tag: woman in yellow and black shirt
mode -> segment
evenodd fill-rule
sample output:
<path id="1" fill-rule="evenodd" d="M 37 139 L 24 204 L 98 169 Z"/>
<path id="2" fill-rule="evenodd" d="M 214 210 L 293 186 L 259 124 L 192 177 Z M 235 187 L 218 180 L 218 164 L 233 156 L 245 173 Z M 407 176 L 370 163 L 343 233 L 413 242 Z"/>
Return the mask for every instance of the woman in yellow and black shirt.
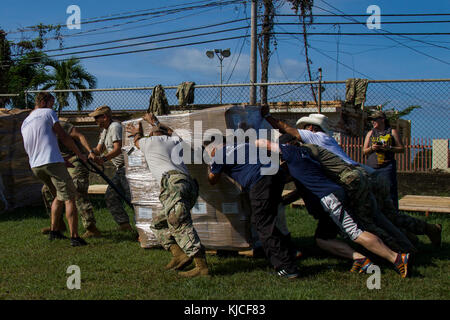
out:
<path id="1" fill-rule="evenodd" d="M 366 134 L 364 145 L 364 154 L 368 156 L 367 161 L 367 165 L 386 175 L 390 182 L 390 187 L 391 197 L 398 211 L 397 170 L 396 172 L 396 166 L 395 153 L 404 153 L 404 148 L 397 130 L 391 128 L 385 114 L 381 111 L 376 111 L 371 115 L 370 119 L 374 128 Z"/>

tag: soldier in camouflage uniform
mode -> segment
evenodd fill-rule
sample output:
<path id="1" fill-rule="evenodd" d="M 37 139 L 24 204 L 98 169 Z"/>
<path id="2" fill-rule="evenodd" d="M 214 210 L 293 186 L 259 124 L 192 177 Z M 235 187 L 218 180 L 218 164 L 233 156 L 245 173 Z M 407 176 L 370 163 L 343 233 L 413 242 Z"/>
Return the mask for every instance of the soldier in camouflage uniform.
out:
<path id="1" fill-rule="evenodd" d="M 302 146 L 308 149 L 312 158 L 318 161 L 321 165 L 325 173 L 331 180 L 336 182 L 344 188 L 348 196 L 350 213 L 358 222 L 363 229 L 379 236 L 388 247 L 395 251 L 404 252 L 416 252 L 415 248 L 408 238 L 389 221 L 379 211 L 376 200 L 371 192 L 368 174 L 362 168 L 353 166 L 345 162 L 338 156 L 322 147 L 311 144 L 302 144 Z M 294 136 L 290 143 L 294 143 Z"/>
<path id="2" fill-rule="evenodd" d="M 172 170 L 163 174 L 161 181 L 161 192 L 159 198 L 164 208 L 153 218 L 153 223 L 151 227 L 161 245 L 168 251 L 172 245 L 177 244 L 185 252 L 187 256 L 194 256 L 197 252 L 201 250 L 201 244 L 199 238 L 192 225 L 192 221 L 190 211 L 196 203 L 198 195 L 198 183 L 186 174 L 176 170 Z"/>
<path id="3" fill-rule="evenodd" d="M 121 123 L 112 119 L 112 110 L 107 106 L 100 106 L 93 112 L 88 115 L 94 118 L 97 124 L 102 130 L 98 144 L 89 155 L 89 158 L 101 166 L 108 161 L 112 162 L 116 168 L 116 172 L 111 180 L 128 200 L 132 198 L 127 178 L 125 174 L 124 159 L 122 152 L 122 127 Z M 115 221 L 119 226 L 119 231 L 133 231 L 129 221 L 129 217 L 125 209 L 121 198 L 111 186 L 108 186 L 105 195 L 106 206 L 112 215 Z"/>
<path id="4" fill-rule="evenodd" d="M 187 168 L 181 159 L 172 160 L 172 151 L 180 145 L 181 139 L 175 136 L 171 136 L 173 130 L 161 124 L 153 114 L 147 112 L 143 118 L 153 126 L 150 136 L 143 138 L 142 123 L 137 127 L 130 127 L 126 130 L 134 137 L 134 143 L 144 154 L 148 167 L 156 181 L 160 181 L 161 189 L 159 199 L 163 207 L 160 211 L 153 216 L 151 228 L 163 248 L 170 251 L 173 257 L 165 269 L 182 270 L 194 260 L 196 267 L 189 271 L 178 273 L 182 276 L 186 277 L 205 276 L 209 273 L 204 249 L 201 244 L 200 239 L 193 225 L 190 211 L 195 204 L 198 196 L 198 184 L 190 176 Z"/>
<path id="5" fill-rule="evenodd" d="M 59 142 L 59 146 L 61 154 L 65 160 L 67 169 L 73 181 L 77 191 L 77 196 L 75 201 L 77 209 L 82 218 L 83 225 L 87 231 L 83 236 L 84 238 L 93 237 L 99 237 L 101 234 L 96 225 L 96 220 L 94 214 L 93 207 L 89 199 L 88 193 L 89 183 L 89 172 L 74 153 L 63 144 Z M 70 122 L 60 121 L 62 127 L 73 139 L 79 149 L 82 150 L 82 145 L 86 150 L 91 150 L 90 146 L 86 139 Z M 48 211 L 55 197 L 47 186 L 44 185 L 42 189 L 42 193 L 45 205 Z M 59 227 L 62 232 L 65 228 L 62 215 L 59 220 Z M 41 231 L 47 234 L 47 227 Z"/>
<path id="6" fill-rule="evenodd" d="M 371 192 L 375 195 L 377 203 L 380 209 L 388 219 L 404 233 L 408 235 L 410 234 L 415 235 L 427 235 L 434 246 L 440 247 L 441 241 L 442 226 L 439 224 L 430 224 L 424 221 L 399 212 L 396 209 L 390 193 L 390 183 L 386 176 L 377 172 L 375 172 L 370 175 Z"/>

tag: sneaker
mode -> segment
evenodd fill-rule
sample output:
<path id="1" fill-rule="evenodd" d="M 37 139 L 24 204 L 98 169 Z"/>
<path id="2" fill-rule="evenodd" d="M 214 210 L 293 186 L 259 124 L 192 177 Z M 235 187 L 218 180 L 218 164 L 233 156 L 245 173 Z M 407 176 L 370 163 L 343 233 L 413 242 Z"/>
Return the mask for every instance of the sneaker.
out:
<path id="1" fill-rule="evenodd" d="M 409 265 L 411 257 L 410 253 L 399 253 L 394 264 L 396 268 L 397 272 L 398 271 L 402 278 L 406 278 L 409 274 L 408 266 L 410 267 Z"/>
<path id="2" fill-rule="evenodd" d="M 368 268 L 373 264 L 369 258 L 365 257 L 366 258 L 356 259 L 354 261 L 352 267 L 350 271 L 350 272 L 354 273 L 358 272 L 359 273 L 367 273 Z"/>
<path id="3" fill-rule="evenodd" d="M 134 231 L 132 227 L 129 223 L 124 223 L 119 225 L 117 230 L 120 231 L 128 231 L 132 232 Z"/>
<path id="4" fill-rule="evenodd" d="M 298 278 L 299 277 L 299 273 L 297 269 L 298 268 L 289 269 L 285 268 L 277 271 L 277 275 L 283 278 L 292 279 Z"/>
<path id="5" fill-rule="evenodd" d="M 58 239 L 68 239 L 67 237 L 63 235 L 60 231 L 50 231 L 49 234 L 49 240 L 51 241 L 56 239 L 60 240 Z"/>
<path id="6" fill-rule="evenodd" d="M 301 259 L 303 255 L 301 251 L 300 250 L 296 250 L 294 254 L 294 259 L 297 260 Z"/>
<path id="7" fill-rule="evenodd" d="M 88 244 L 85 240 L 80 237 L 75 237 L 77 238 L 72 238 L 70 239 L 71 243 L 71 246 L 75 247 L 80 246 L 84 246 Z"/>

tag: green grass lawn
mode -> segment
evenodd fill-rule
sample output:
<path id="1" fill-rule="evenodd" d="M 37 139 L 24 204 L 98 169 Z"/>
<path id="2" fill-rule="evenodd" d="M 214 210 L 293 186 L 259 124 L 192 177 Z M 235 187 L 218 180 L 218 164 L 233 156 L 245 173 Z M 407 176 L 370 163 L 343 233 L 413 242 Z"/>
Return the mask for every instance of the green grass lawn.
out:
<path id="1" fill-rule="evenodd" d="M 187 279 L 179 277 L 174 271 L 168 272 L 163 269 L 170 258 L 169 253 L 160 249 L 142 249 L 130 233 L 115 231 L 116 226 L 102 201 L 95 201 L 97 225 L 105 237 L 98 239 L 89 239 L 89 246 L 72 248 L 67 240 L 49 241 L 39 230 L 49 225 L 49 218 L 43 208 L 24 208 L 0 216 L 0 299 L 144 299 L 243 300 L 261 299 L 274 300 L 331 299 L 450 299 L 450 249 L 449 242 L 450 216 L 443 214 L 434 214 L 426 218 L 418 213 L 414 215 L 433 223 L 442 223 L 444 229 L 442 249 L 434 249 L 426 236 L 420 236 L 419 253 L 416 259 L 416 265 L 411 278 L 401 279 L 390 264 L 377 260 L 381 268 L 381 289 L 368 290 L 366 283 L 370 275 L 350 274 L 351 261 L 329 256 L 315 247 L 313 238 L 316 222 L 303 210 L 289 209 L 287 213 L 288 224 L 294 240 L 304 253 L 304 258 L 298 262 L 302 277 L 295 280 L 281 279 L 272 274 L 272 270 L 265 260 L 239 256 L 222 257 L 207 255 L 212 277 Z M 81 270 L 81 290 L 69 290 L 66 285 L 69 275 L 65 272 L 70 265 L 78 265 Z"/>

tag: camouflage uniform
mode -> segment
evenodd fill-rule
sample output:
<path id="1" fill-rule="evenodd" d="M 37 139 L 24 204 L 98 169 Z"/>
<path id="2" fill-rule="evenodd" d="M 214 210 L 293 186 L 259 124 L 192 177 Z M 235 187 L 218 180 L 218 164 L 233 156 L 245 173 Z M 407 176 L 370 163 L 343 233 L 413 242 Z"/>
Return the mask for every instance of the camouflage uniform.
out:
<path id="1" fill-rule="evenodd" d="M 120 225 L 121 224 L 129 223 L 129 217 L 127 213 L 124 208 L 123 201 L 122 199 L 112 187 L 109 184 L 105 193 L 105 198 L 106 206 L 112 215 L 116 223 Z M 125 172 L 125 167 L 120 167 L 122 168 L 118 168 L 115 174 L 111 180 L 118 188 L 127 199 L 131 200 L 131 194 L 129 184 Z"/>
<path id="2" fill-rule="evenodd" d="M 405 252 L 415 251 L 414 247 L 404 234 L 399 230 L 379 212 L 376 200 L 370 189 L 371 184 L 367 172 L 362 168 L 353 166 L 344 162 L 341 158 L 329 151 L 319 146 L 307 144 L 303 145 L 310 150 L 313 158 L 319 161 L 326 174 L 334 181 L 343 186 L 349 199 L 350 214 L 353 215 L 362 229 L 375 234 L 382 239 L 384 243 L 394 251 Z"/>
<path id="3" fill-rule="evenodd" d="M 198 196 L 198 183 L 189 176 L 176 170 L 172 170 L 163 174 L 161 181 L 161 192 L 159 198 L 163 206 L 159 213 L 153 217 L 151 229 L 164 249 L 169 250 L 170 246 L 177 243 L 183 251 L 190 257 L 194 256 L 198 251 L 202 249 L 201 243 L 197 233 L 193 226 L 190 211 L 195 204 Z"/>
<path id="4" fill-rule="evenodd" d="M 372 193 L 375 195 L 378 205 L 384 214 L 392 223 L 403 231 L 410 232 L 416 235 L 422 235 L 426 234 L 428 222 L 412 217 L 408 215 L 399 213 L 395 207 L 390 194 L 390 183 L 386 176 L 375 171 L 374 173 L 370 175 Z"/>
<path id="5" fill-rule="evenodd" d="M 81 216 L 83 225 L 86 228 L 90 227 L 96 224 L 93 208 L 88 196 L 89 180 L 89 171 L 74 154 L 73 151 L 68 148 L 58 140 L 58 143 L 61 154 L 65 160 L 67 169 L 72 179 L 77 191 L 77 195 L 75 203 L 78 211 Z M 44 185 L 42 189 L 42 193 L 45 205 L 48 211 L 50 211 L 51 205 L 55 197 L 51 192 L 49 188 Z M 64 131 L 69 135 L 74 127 L 70 122 L 60 121 L 60 124 Z M 74 139 L 75 143 L 80 150 L 83 150 L 82 146 Z"/>
<path id="6" fill-rule="evenodd" d="M 108 185 L 105 195 L 105 199 L 106 205 L 116 223 L 120 225 L 129 223 L 129 217 L 124 207 L 122 199 L 112 187 Z M 131 199 L 131 194 L 129 184 L 125 174 L 124 159 L 123 152 L 110 160 L 117 170 L 111 180 L 118 188 L 125 197 L 129 200 Z M 116 121 L 112 121 L 108 128 L 103 130 L 100 135 L 99 144 L 104 146 L 106 150 L 106 153 L 110 153 L 114 148 L 114 142 L 118 141 L 122 141 L 122 126 L 120 122 Z"/>
<path id="7" fill-rule="evenodd" d="M 69 164 L 74 167 L 68 167 L 67 169 L 73 181 L 77 191 L 77 195 L 75 203 L 78 211 L 81 216 L 83 225 L 86 229 L 96 224 L 93 207 L 89 199 L 88 193 L 89 183 L 89 172 L 86 167 L 84 167 L 78 157 L 74 156 L 67 160 Z M 49 210 L 53 201 L 55 197 L 44 184 L 42 191 L 44 202 L 48 210 Z"/>

